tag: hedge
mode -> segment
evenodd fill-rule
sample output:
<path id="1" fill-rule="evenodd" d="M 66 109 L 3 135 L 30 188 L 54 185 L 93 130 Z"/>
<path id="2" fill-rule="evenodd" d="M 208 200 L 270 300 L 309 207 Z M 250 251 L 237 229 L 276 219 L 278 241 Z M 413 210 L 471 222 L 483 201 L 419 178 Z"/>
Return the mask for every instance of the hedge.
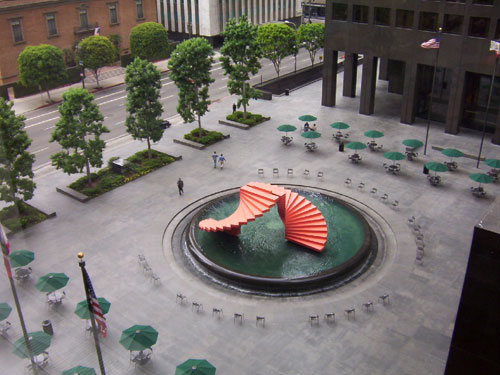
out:
<path id="1" fill-rule="evenodd" d="M 67 80 L 63 80 L 56 82 L 54 82 L 48 86 L 50 90 L 64 85 L 76 83 L 81 81 L 80 72 L 81 74 L 81 69 L 78 65 L 74 67 L 66 68 L 68 76 Z M 38 87 L 27 87 L 23 86 L 20 82 L 16 82 L 13 86 L 14 92 L 14 97 L 17 98 L 39 93 Z"/>

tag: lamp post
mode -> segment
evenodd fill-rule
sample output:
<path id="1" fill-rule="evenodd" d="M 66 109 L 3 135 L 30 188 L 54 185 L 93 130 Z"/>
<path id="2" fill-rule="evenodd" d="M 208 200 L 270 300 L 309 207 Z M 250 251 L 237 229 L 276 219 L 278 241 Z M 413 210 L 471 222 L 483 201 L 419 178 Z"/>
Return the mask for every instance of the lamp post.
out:
<path id="1" fill-rule="evenodd" d="M 297 48 L 294 52 L 294 57 L 295 61 L 294 62 L 294 72 L 296 72 L 296 66 L 298 50 L 297 40 L 297 36 L 295 34 L 295 43 Z M 285 20 L 284 23 L 289 26 L 293 28 L 295 33 L 296 33 L 297 29 L 297 25 L 294 23 L 287 20 Z"/>

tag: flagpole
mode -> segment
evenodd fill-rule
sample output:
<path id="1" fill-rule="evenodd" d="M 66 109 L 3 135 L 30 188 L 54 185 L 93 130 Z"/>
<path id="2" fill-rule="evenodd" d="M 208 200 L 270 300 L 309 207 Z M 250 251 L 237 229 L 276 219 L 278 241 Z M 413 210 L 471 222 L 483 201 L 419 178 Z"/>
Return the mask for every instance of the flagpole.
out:
<path id="1" fill-rule="evenodd" d="M 103 360 L 99 342 L 98 333 L 96 328 L 96 324 L 92 306 L 90 296 L 88 292 L 89 288 L 87 281 L 84 275 L 85 266 L 85 262 L 83 259 L 84 255 L 83 252 L 78 253 L 79 263 L 82 272 L 82 276 L 84 285 L 87 302 L 87 306 L 89 310 L 91 325 L 95 343 L 96 351 L 98 359 L 101 375 L 105 375 L 106 374 Z"/>
<path id="2" fill-rule="evenodd" d="M 499 53 L 496 53 L 496 57 L 493 72 L 489 89 L 488 99 L 486 109 L 485 119 L 484 121 L 481 141 L 478 156 L 477 163 L 476 167 L 479 168 L 482 150 L 485 136 L 486 128 L 488 117 L 489 110 L 492 94 L 494 86 L 494 83 L 496 75 L 496 69 L 499 57 Z"/>
<path id="3" fill-rule="evenodd" d="M 25 324 L 17 292 L 13 278 L 9 260 L 8 257 L 9 252 L 8 245 L 8 240 L 5 234 L 2 224 L 0 224 L 1 228 L 0 229 L 2 238 L 1 245 L 4 261 L 11 288 L 15 303 L 23 334 L 24 339 L 26 344 L 27 351 L 29 356 L 34 374 L 38 374 L 38 366 L 35 361 L 31 347 L 31 345 Z"/>
<path id="4" fill-rule="evenodd" d="M 435 77 L 436 77 L 437 69 L 438 57 L 439 59 L 440 44 L 437 50 L 435 62 L 433 74 L 431 92 L 430 96 L 428 113 L 427 124 L 425 143 L 424 150 L 424 155 L 426 155 L 430 126 L 430 121 L 432 106 L 432 99 L 434 91 Z M 438 30 L 438 36 L 437 40 L 440 41 L 440 34 L 442 30 L 441 26 Z"/>

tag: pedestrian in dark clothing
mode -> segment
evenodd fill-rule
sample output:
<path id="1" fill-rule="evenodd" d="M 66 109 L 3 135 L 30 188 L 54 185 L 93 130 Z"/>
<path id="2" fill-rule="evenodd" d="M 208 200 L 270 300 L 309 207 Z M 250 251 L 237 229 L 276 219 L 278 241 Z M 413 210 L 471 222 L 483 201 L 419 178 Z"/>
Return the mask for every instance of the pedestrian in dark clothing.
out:
<path id="1" fill-rule="evenodd" d="M 184 183 L 182 179 L 180 177 L 177 182 L 178 189 L 179 191 L 179 195 L 182 195 L 184 193 L 183 189 Z"/>
<path id="2" fill-rule="evenodd" d="M 236 111 L 237 107 L 235 103 L 234 102 L 232 106 L 233 112 L 234 113 Z"/>
<path id="3" fill-rule="evenodd" d="M 215 150 L 213 154 L 212 153 L 212 157 L 214 164 L 214 168 L 218 167 L 217 166 L 218 156 Z"/>

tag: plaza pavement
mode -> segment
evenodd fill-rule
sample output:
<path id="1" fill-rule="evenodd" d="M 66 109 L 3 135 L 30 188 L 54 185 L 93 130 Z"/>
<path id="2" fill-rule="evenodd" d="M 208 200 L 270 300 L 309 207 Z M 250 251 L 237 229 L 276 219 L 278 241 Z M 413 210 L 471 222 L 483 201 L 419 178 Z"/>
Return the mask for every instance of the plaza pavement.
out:
<path id="1" fill-rule="evenodd" d="M 175 123 L 154 148 L 173 155 L 183 155 L 181 160 L 83 204 L 56 192 L 56 186 L 66 185 L 78 178 L 47 167 L 37 171 L 34 204 L 57 212 L 57 216 L 11 237 L 12 250 L 29 249 L 36 253 L 31 280 L 17 287 L 29 331 L 41 330 L 42 321 L 50 318 L 55 331 L 49 351 L 51 360 L 44 371 L 51 375 L 80 364 L 98 369 L 92 338 L 85 331 L 85 323 L 73 313 L 76 303 L 85 298 L 76 253 L 83 251 L 96 293 L 112 302 L 107 316 L 108 336 L 101 344 L 107 375 L 174 374 L 177 365 L 189 358 L 205 358 L 217 367 L 217 374 L 235 375 L 382 374 L 442 374 L 445 366 L 463 281 L 473 229 L 500 191 L 497 185 L 487 185 L 488 197 L 479 200 L 471 195 L 468 174 L 477 171 L 474 159 L 460 158 L 457 172 L 442 173 L 443 185 L 431 187 L 422 171 L 424 162 L 447 160 L 441 153 L 429 147 L 427 157 L 420 153 L 416 162 L 402 161 L 402 173 L 397 176 L 387 174 L 381 165 L 386 161 L 381 154 L 362 149 L 363 162 L 357 166 L 350 163 L 331 138 L 333 131 L 328 125 L 336 120 L 351 124 L 350 140 L 369 141 L 362 133 L 373 128 L 383 131 L 386 137 L 379 139 L 385 150 L 405 151 L 400 141 L 407 138 L 425 139 L 425 121 L 419 120 L 412 126 L 399 124 L 400 96 L 387 93 L 387 82 L 378 81 L 374 116 L 358 115 L 359 99 L 341 97 L 342 78 L 339 74 L 337 107 L 321 107 L 321 81 L 272 100 L 251 102 L 250 111 L 273 117 L 270 121 L 246 131 L 217 124 L 231 110 L 232 98 L 213 103 L 201 122 L 204 127 L 232 135 L 229 139 L 201 151 L 172 143 L 197 125 Z M 344 287 L 305 297 L 276 298 L 245 295 L 216 286 L 193 274 L 175 258 L 170 246 L 171 220 L 176 220 L 176 214 L 197 200 L 220 190 L 241 186 L 255 179 L 267 182 L 308 185 L 336 192 L 374 217 L 385 231 L 382 237 L 387 246 L 386 252 L 367 273 Z M 149 324 L 160 332 L 151 363 L 136 367 L 129 360 L 129 353 L 118 343 L 121 331 L 134 324 Z M 306 152 L 298 131 L 293 134 L 294 142 L 289 147 L 282 146 L 276 126 L 287 123 L 301 126 L 296 117 L 306 113 L 318 116 L 319 150 L 313 153 Z M 48 272 L 64 272 L 70 277 L 63 304 L 57 308 L 48 308 L 44 294 L 34 288 L 36 279 Z M 477 153 L 481 135 L 466 131 L 458 136 L 444 134 L 442 124 L 431 123 L 430 146 L 455 147 L 469 154 Z M 3 374 L 24 374 L 27 362 L 12 354 L 12 342 L 22 335 L 14 310 L 8 319 L 12 324 L 8 339 L 0 339 L 0 357 Z M 415 264 L 415 237 L 405 221 L 412 215 L 416 216 L 425 236 L 426 249 L 423 265 Z M 145 147 L 145 143 L 126 139 L 107 147 L 105 161 L 114 156 L 126 157 Z M 137 253 L 143 253 L 162 283 L 154 284 L 137 263 Z M 0 272 L 0 300 L 13 304 L 5 272 Z M 211 156 L 214 150 L 225 155 L 227 160 L 224 170 L 213 170 Z M 500 158 L 500 150 L 487 140 L 483 155 Z M 180 177 L 185 181 L 185 196 L 179 197 L 175 181 Z M 390 202 L 399 200 L 399 209 L 377 199 L 383 193 L 388 193 Z M 336 312 L 336 323 L 328 324 L 322 319 L 326 312 Z M 242 325 L 232 323 L 234 312 L 246 314 Z M 193 300 L 204 304 L 203 314 L 191 310 Z M 356 307 L 356 319 L 348 320 L 343 310 Z M 265 328 L 255 325 L 255 315 L 266 316 Z M 220 320 L 212 315 L 212 307 L 223 308 L 224 315 Z M 390 304 L 379 304 L 378 295 L 390 294 Z M 368 313 L 361 305 L 369 300 L 374 302 L 374 310 Z M 308 317 L 319 313 L 320 324 L 311 326 Z M 187 303 L 176 303 L 176 293 L 187 295 Z M 286 168 L 294 168 L 293 178 L 286 175 Z M 264 178 L 257 176 L 257 168 L 264 168 Z M 353 180 L 353 187 L 344 186 L 347 177 Z M 366 184 L 364 191 L 355 188 L 360 181 Z M 377 198 L 368 192 L 373 187 L 378 188 Z M 272 176 L 272 168 L 280 168 L 279 176 Z M 316 178 L 316 171 L 324 171 L 324 178 Z M 304 168 L 311 171 L 309 178 L 303 175 Z M 480 172 L 489 169 L 482 164 Z"/>

